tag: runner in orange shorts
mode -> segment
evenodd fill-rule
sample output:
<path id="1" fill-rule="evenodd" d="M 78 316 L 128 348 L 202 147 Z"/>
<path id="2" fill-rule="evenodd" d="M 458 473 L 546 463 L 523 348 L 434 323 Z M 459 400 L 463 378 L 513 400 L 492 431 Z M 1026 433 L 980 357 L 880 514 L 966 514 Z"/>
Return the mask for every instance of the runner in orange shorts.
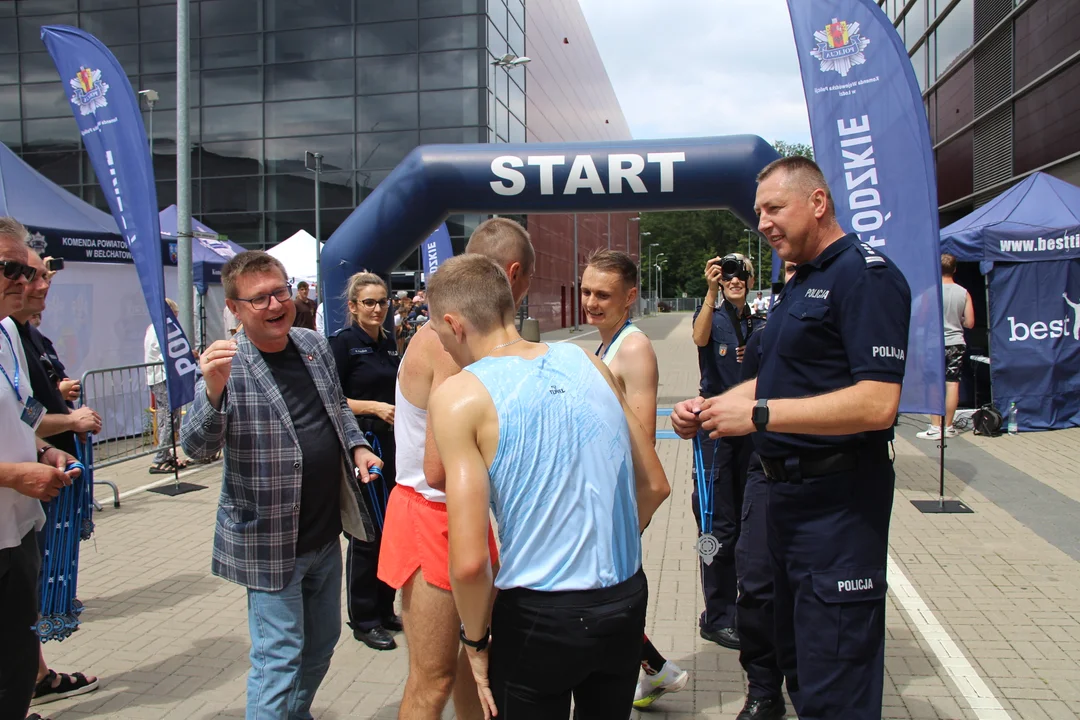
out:
<path id="1" fill-rule="evenodd" d="M 458 720 L 479 720 L 484 717 L 468 660 L 459 641 L 460 620 L 450 591 L 448 525 L 443 486 L 446 477 L 427 420 L 428 399 L 433 390 L 460 370 L 429 325 L 418 330 L 401 362 L 397 379 L 394 428 L 396 442 L 397 484 L 388 500 L 378 572 L 379 579 L 402 592 L 402 616 L 409 654 L 409 674 L 397 717 L 409 720 L 438 720 L 452 694 Z M 487 256 L 506 270 L 515 302 L 519 304 L 528 290 L 536 258 L 526 229 L 507 218 L 495 218 L 479 225 L 470 238 L 465 252 Z M 498 564 L 494 533 L 489 529 L 489 544 L 493 566 Z"/>

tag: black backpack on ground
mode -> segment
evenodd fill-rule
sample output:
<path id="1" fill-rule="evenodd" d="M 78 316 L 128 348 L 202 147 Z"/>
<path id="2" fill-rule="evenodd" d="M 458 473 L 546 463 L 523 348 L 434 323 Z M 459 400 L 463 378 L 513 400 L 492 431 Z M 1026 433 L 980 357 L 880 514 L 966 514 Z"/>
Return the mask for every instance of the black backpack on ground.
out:
<path id="1" fill-rule="evenodd" d="M 972 424 L 975 435 L 983 435 L 993 437 L 1000 436 L 1003 423 L 1003 415 L 991 404 L 987 404 L 976 410 L 972 415 Z"/>

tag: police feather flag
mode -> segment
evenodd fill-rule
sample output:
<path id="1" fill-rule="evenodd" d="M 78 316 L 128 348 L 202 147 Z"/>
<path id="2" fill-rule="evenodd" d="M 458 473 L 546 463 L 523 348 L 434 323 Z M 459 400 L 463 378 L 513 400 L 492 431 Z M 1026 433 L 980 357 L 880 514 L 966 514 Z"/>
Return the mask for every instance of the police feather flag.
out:
<path id="1" fill-rule="evenodd" d="M 445 221 L 424 241 L 423 248 L 423 266 L 425 277 L 430 277 L 441 264 L 453 256 L 451 240 Z"/>
<path id="2" fill-rule="evenodd" d="M 151 319 L 165 358 L 166 379 L 171 409 L 176 409 L 194 399 L 195 365 L 188 340 L 165 302 L 165 294 L 156 191 L 147 137 L 137 99 L 124 71 L 111 52 L 96 38 L 82 30 L 67 26 L 43 26 L 41 37 L 55 64 L 65 87 L 83 142 L 112 213 L 125 239 L 135 264 Z"/>
<path id="3" fill-rule="evenodd" d="M 883 11 L 871 0 L 788 0 L 810 121 L 815 157 L 830 184 L 840 225 L 859 233 L 863 242 L 880 249 L 900 267 L 912 290 L 912 315 L 901 411 L 942 414 L 944 410 L 944 349 L 935 168 L 923 100 L 905 46 Z"/>

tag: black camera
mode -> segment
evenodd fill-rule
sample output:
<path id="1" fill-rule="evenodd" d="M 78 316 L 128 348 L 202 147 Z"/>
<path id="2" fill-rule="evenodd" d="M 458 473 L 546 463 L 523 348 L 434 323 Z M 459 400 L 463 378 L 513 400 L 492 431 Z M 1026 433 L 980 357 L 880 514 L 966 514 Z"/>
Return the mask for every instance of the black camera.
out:
<path id="1" fill-rule="evenodd" d="M 56 272 L 64 269 L 64 258 L 49 258 L 46 263 L 46 267 L 49 272 Z"/>
<path id="2" fill-rule="evenodd" d="M 740 255 L 736 253 L 732 253 L 723 257 L 721 261 L 721 268 L 722 278 L 725 282 L 737 278 L 746 282 L 750 276 L 750 272 L 746 267 L 745 259 Z"/>

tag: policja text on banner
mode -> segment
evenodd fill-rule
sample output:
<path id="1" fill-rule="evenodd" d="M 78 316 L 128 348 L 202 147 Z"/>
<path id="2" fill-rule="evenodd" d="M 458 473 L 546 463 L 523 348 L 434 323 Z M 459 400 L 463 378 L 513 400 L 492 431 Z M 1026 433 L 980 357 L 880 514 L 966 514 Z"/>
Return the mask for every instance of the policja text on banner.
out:
<path id="1" fill-rule="evenodd" d="M 163 351 L 170 408 L 176 410 L 194 398 L 196 364 L 193 358 L 190 345 L 175 317 L 166 306 L 156 190 L 148 143 L 138 102 L 123 69 L 110 51 L 92 35 L 71 26 L 43 26 L 40 35 L 62 78 L 71 90 L 70 100 L 83 142 L 110 208 L 134 260 L 153 326 Z"/>

